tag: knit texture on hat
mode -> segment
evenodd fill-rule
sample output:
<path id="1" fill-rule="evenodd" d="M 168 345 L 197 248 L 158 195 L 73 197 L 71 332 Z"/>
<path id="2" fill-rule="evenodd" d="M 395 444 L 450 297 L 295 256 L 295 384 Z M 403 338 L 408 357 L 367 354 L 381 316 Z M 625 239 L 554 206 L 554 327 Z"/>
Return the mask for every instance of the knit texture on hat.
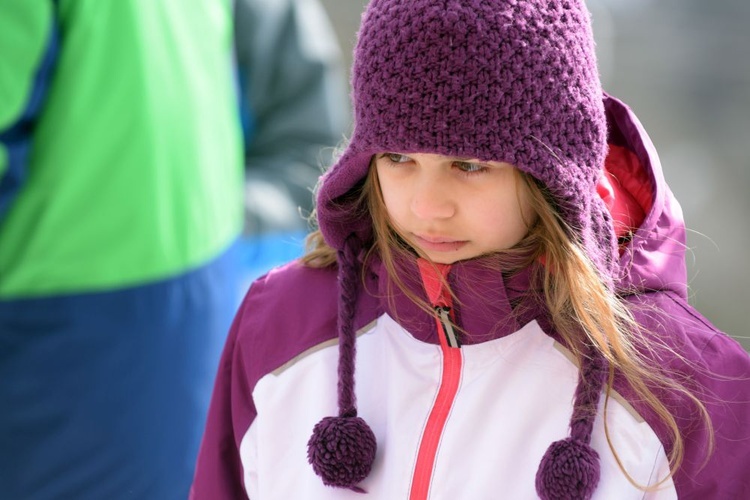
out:
<path id="1" fill-rule="evenodd" d="M 551 193 L 560 212 L 607 281 L 614 272 L 616 248 L 608 212 L 595 192 L 606 151 L 606 125 L 588 12 L 582 0 L 373 0 L 364 14 L 354 54 L 352 93 L 356 124 L 350 143 L 337 163 L 324 176 L 317 195 L 319 225 L 327 242 L 338 250 L 352 231 L 366 242 L 372 234 L 368 215 L 353 211 L 339 199 L 365 177 L 373 154 L 381 152 L 421 152 L 508 162 L 539 180 Z"/>

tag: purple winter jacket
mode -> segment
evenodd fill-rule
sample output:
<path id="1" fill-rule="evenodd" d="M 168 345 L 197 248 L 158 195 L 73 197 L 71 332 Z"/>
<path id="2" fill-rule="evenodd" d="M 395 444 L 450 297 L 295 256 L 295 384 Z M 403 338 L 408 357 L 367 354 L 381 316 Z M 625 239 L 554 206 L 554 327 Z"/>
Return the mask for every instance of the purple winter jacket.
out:
<path id="1" fill-rule="evenodd" d="M 413 469 L 428 417 L 441 400 L 441 383 L 455 375 L 455 395 L 445 414 L 432 468 L 426 472 L 430 498 L 536 498 L 532 476 L 549 442 L 566 437 L 578 371 L 536 310 L 512 313 L 527 284 L 523 273 L 513 277 L 489 276 L 481 259 L 453 264 L 448 280 L 458 300 L 457 321 L 466 333 L 458 366 L 447 366 L 433 318 L 391 287 L 387 274 L 376 260 L 368 267 L 358 300 L 354 326 L 358 330 L 356 386 L 359 414 L 373 427 L 379 446 L 372 474 L 361 484 L 371 498 L 406 498 L 419 472 Z M 654 486 L 669 473 L 666 457 L 673 446 L 663 424 L 641 404 L 618 377 L 606 420 L 617 457 L 610 452 L 600 407 L 591 443 L 601 457 L 602 477 L 593 498 L 750 499 L 750 358 L 737 342 L 715 328 L 687 303 L 684 226 L 681 211 L 665 182 L 655 149 L 634 114 L 618 100 L 608 97 L 604 100 L 610 129 L 609 143 L 634 153 L 645 174 L 636 189 L 645 190 L 652 204 L 622 252 L 618 291 L 626 296 L 647 338 L 654 338 L 652 359 L 694 390 L 705 404 L 713 424 L 715 447 L 707 456 L 708 438 L 692 405 L 678 394 L 660 393 L 675 417 L 685 441 L 683 466 L 655 492 L 644 492 L 632 486 L 617 464 L 618 459 L 637 483 Z M 337 270 L 315 269 L 293 262 L 257 280 L 248 292 L 231 328 L 219 369 L 191 495 L 191 499 L 362 498 L 360 493 L 325 487 L 306 462 L 306 443 L 314 425 L 322 416 L 336 414 Z M 426 299 L 418 272 L 406 273 L 407 286 Z"/>

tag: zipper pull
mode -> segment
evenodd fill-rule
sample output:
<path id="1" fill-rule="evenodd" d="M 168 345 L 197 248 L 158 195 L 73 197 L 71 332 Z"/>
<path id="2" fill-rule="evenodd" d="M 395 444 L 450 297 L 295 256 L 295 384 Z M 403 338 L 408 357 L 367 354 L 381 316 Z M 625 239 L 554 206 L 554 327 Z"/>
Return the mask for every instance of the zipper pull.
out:
<path id="1" fill-rule="evenodd" d="M 449 291 L 445 285 L 451 266 L 450 264 L 442 264 L 432 263 L 420 258 L 417 262 L 425 291 L 430 302 L 433 306 L 436 313 L 436 321 L 438 330 L 442 330 L 444 336 L 448 346 L 452 348 L 460 348 L 460 343 L 450 315 L 451 311 L 452 298 Z"/>
<path id="2" fill-rule="evenodd" d="M 453 327 L 450 317 L 450 308 L 448 307 L 437 306 L 435 309 L 436 311 L 445 336 L 449 346 L 453 348 L 460 348 L 461 346 L 457 335 Z"/>

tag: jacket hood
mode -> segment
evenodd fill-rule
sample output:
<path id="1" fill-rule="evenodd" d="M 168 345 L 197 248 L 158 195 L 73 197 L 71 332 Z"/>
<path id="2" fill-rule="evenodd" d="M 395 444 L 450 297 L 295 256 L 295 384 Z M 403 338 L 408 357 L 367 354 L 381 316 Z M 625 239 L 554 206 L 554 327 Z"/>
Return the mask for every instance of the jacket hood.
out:
<path id="1" fill-rule="evenodd" d="M 613 210 L 613 203 L 607 203 L 613 214 L 614 221 L 629 226 L 629 242 L 620 245 L 619 275 L 615 283 L 618 293 L 625 294 L 642 291 L 667 290 L 675 292 L 683 298 L 687 298 L 687 274 L 685 260 L 686 243 L 684 222 L 681 208 L 665 181 L 660 160 L 653 144 L 641 123 L 629 107 L 614 97 L 605 96 L 604 102 L 608 125 L 610 151 L 606 163 L 608 172 L 618 188 L 615 197 L 638 199 L 644 212 L 635 218 L 632 212 L 618 213 Z M 614 156 L 624 150 L 629 157 L 630 161 L 616 162 Z"/>

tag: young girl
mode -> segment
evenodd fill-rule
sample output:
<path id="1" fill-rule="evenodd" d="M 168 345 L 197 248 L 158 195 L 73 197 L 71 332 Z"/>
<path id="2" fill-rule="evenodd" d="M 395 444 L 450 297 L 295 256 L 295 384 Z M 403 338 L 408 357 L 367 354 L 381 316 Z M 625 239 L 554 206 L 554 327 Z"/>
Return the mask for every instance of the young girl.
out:
<path id="1" fill-rule="evenodd" d="M 274 271 L 254 283 L 238 313 L 226 344 L 193 487 L 193 498 L 310 499 L 346 498 L 413 499 L 750 498 L 750 361 L 743 349 L 688 306 L 684 257 L 684 228 L 679 207 L 666 186 L 653 145 L 627 106 L 601 92 L 588 16 L 582 0 L 372 0 L 363 17 L 353 67 L 354 135 L 338 161 L 321 180 L 317 197 L 317 223 L 307 257 Z"/>

